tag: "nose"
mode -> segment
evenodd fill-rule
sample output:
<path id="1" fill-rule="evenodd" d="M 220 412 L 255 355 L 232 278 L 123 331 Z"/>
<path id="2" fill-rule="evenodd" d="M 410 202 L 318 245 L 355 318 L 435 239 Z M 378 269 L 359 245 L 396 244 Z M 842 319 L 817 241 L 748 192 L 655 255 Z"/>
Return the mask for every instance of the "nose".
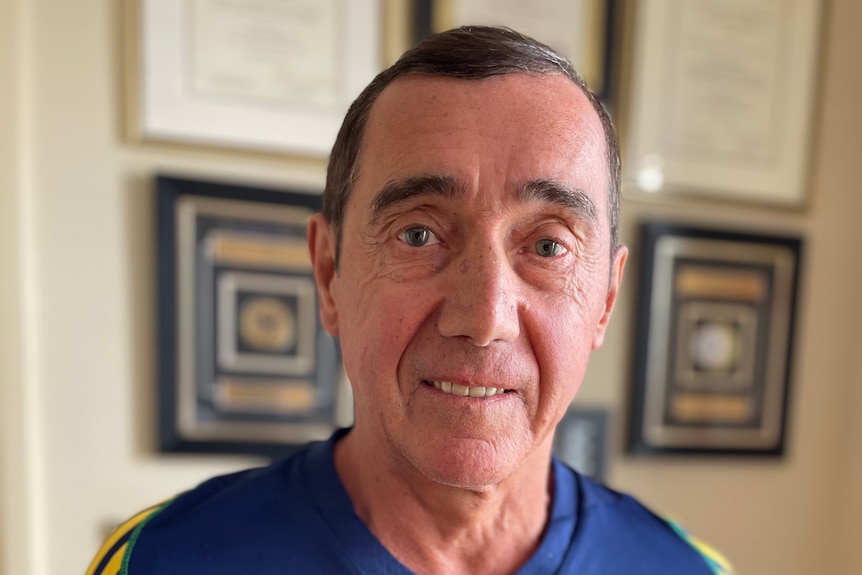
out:
<path id="1" fill-rule="evenodd" d="M 445 337 L 467 337 L 475 345 L 484 347 L 495 341 L 514 341 L 520 334 L 518 279 L 506 255 L 487 248 L 483 250 L 468 250 L 446 272 L 444 300 L 438 322 L 438 331 Z"/>

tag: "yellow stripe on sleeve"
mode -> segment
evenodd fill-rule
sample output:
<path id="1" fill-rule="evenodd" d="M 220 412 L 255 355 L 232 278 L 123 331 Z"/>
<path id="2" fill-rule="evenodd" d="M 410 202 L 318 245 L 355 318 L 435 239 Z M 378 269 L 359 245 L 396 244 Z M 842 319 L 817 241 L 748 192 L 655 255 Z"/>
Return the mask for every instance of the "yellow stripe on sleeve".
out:
<path id="1" fill-rule="evenodd" d="M 124 555 L 128 548 L 128 540 L 133 530 L 162 508 L 165 504 L 161 503 L 150 507 L 138 513 L 119 526 L 103 544 L 93 559 L 85 575 L 119 575 Z"/>
<path id="2" fill-rule="evenodd" d="M 718 573 L 721 575 L 725 574 L 729 575 L 733 575 L 733 570 L 728 560 L 714 548 L 695 537 L 689 536 L 689 543 L 703 555 L 712 561 L 715 567 L 719 569 Z"/>
<path id="3" fill-rule="evenodd" d="M 118 575 L 120 574 L 126 552 L 128 548 L 128 542 L 126 542 L 114 553 L 113 553 L 108 561 L 96 575 Z M 91 566 L 91 568 L 95 568 L 95 566 Z"/>
<path id="4" fill-rule="evenodd" d="M 689 544 L 694 550 L 698 552 L 711 569 L 715 575 L 734 575 L 733 567 L 725 557 L 711 546 L 692 536 L 675 521 L 665 518 L 666 523 L 675 531 L 677 535 Z"/>

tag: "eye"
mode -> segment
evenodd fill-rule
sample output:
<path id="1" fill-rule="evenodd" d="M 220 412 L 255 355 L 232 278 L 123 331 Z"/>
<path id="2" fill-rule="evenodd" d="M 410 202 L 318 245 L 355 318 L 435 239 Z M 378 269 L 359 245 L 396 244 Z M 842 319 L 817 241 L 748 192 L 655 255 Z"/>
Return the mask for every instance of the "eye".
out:
<path id="1" fill-rule="evenodd" d="M 408 245 L 414 247 L 422 247 L 439 243 L 439 239 L 427 227 L 421 226 L 414 226 L 406 229 L 398 235 L 399 239 Z"/>
<path id="2" fill-rule="evenodd" d="M 535 245 L 535 250 L 537 254 L 543 257 L 549 257 L 547 258 L 558 256 L 564 254 L 567 250 L 559 243 L 551 239 L 539 239 Z"/>

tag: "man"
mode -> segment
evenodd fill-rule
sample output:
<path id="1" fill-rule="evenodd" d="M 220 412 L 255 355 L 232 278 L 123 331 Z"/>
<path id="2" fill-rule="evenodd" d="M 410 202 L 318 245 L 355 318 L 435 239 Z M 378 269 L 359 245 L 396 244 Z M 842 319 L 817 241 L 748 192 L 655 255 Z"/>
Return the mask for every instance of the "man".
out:
<path id="1" fill-rule="evenodd" d="M 272 467 L 216 478 L 123 526 L 94 561 L 91 573 L 166 574 L 288 573 L 509 574 L 545 573 L 690 575 L 725 572 L 716 560 L 700 554 L 683 534 L 629 498 L 591 483 L 551 457 L 552 435 L 583 380 L 590 351 L 601 346 L 622 278 L 628 250 L 617 243 L 620 174 L 616 138 L 607 114 L 568 62 L 539 43 L 508 30 L 476 27 L 451 31 L 426 40 L 375 79 L 351 107 L 332 152 L 322 213 L 311 217 L 308 234 L 324 327 L 340 339 L 346 370 L 355 394 L 355 426 Z"/>

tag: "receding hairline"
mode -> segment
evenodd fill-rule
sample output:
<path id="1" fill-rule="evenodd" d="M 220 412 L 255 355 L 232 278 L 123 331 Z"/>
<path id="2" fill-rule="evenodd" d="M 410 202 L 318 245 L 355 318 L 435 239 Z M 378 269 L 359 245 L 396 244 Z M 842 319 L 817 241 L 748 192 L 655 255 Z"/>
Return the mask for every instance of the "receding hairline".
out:
<path id="1" fill-rule="evenodd" d="M 584 88 L 562 70 L 556 71 L 540 72 L 515 70 L 504 74 L 497 74 L 481 78 L 448 76 L 420 71 L 409 71 L 395 78 L 384 87 L 371 102 L 361 134 L 358 150 L 352 169 L 352 188 L 354 188 L 359 178 L 367 146 L 369 134 L 379 119 L 381 101 L 385 103 L 389 94 L 390 98 L 393 90 L 409 82 L 424 81 L 439 83 L 480 84 L 514 76 L 520 76 L 537 80 L 559 77 L 561 82 L 572 86 L 577 98 L 582 100 L 581 114 L 585 114 L 590 119 L 583 124 L 592 132 L 591 137 L 601 143 L 599 153 L 606 159 L 610 152 L 601 116 L 597 112 Z M 611 194 L 610 174 L 608 174 L 605 193 Z"/>
<path id="2" fill-rule="evenodd" d="M 420 70 L 410 70 L 392 79 L 375 97 L 370 103 L 364 134 L 367 130 L 367 126 L 380 101 L 385 99 L 387 95 L 392 93 L 393 89 L 408 83 L 421 82 L 432 82 L 446 84 L 456 84 L 465 86 L 486 84 L 496 82 L 514 77 L 523 79 L 531 82 L 547 80 L 558 81 L 563 85 L 570 85 L 582 100 L 584 107 L 589 109 L 592 113 L 592 117 L 596 120 L 597 134 L 603 136 L 601 118 L 595 109 L 586 90 L 568 75 L 561 71 L 538 72 L 526 70 L 517 70 L 480 77 L 465 77 L 437 74 Z"/>

